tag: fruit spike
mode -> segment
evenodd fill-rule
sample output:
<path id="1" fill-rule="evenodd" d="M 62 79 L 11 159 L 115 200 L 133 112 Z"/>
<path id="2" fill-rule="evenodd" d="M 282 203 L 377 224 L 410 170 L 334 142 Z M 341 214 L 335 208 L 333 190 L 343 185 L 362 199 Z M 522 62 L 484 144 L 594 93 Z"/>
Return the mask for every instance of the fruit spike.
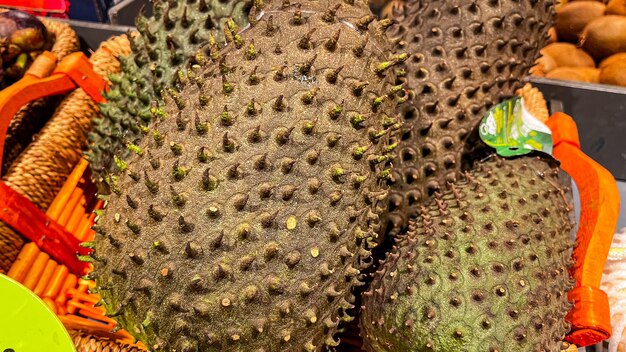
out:
<path id="1" fill-rule="evenodd" d="M 570 212 L 558 174 L 558 168 L 539 158 L 527 157 L 508 159 L 493 157 L 488 161 L 479 163 L 443 194 L 438 193 L 430 205 L 421 207 L 419 216 L 412 221 L 407 235 L 399 237 L 396 245 L 379 267 L 368 291 L 363 294 L 361 324 L 366 350 L 378 352 L 477 351 L 505 351 L 510 352 L 545 351 L 556 352 L 561 350 L 562 339 L 569 329 L 565 317 L 571 306 L 566 297 L 573 283 L 568 271 L 572 246 Z"/>
<path id="2" fill-rule="evenodd" d="M 394 24 L 390 24 L 387 34 L 394 39 L 398 51 L 412 53 L 403 66 L 406 74 L 400 79 L 415 92 L 415 97 L 405 95 L 413 103 L 405 110 L 401 138 L 389 143 L 399 142 L 398 158 L 388 161 L 393 167 L 388 183 L 392 186 L 388 207 L 390 213 L 387 228 L 396 231 L 406 228 L 409 219 L 417 215 L 417 206 L 458 176 L 460 171 L 469 164 L 482 144 L 475 133 L 476 127 L 488 109 L 503 98 L 512 96 L 538 55 L 538 50 L 544 46 L 553 13 L 553 2 L 546 0 L 479 0 L 470 2 L 462 0 L 404 1 L 394 12 Z"/>
<path id="3" fill-rule="evenodd" d="M 112 158 L 116 157 L 126 158 L 129 153 L 123 148 L 127 142 L 136 143 L 142 138 L 141 126 L 149 125 L 153 119 L 162 117 L 158 110 L 153 110 L 152 102 L 160 100 L 162 93 L 172 96 L 181 110 L 185 102 L 176 90 L 178 85 L 187 81 L 192 73 L 192 65 L 205 63 L 204 50 L 213 60 L 217 60 L 218 43 L 224 42 L 222 28 L 226 18 L 232 18 L 228 28 L 236 28 L 236 24 L 245 25 L 247 3 L 243 0 L 167 0 L 154 3 L 154 17 L 149 18 L 139 15 L 135 21 L 139 34 L 131 36 L 132 54 L 128 57 L 121 59 L 121 73 L 111 78 L 113 84 L 105 95 L 107 102 L 100 106 L 101 115 L 94 123 L 94 129 L 88 136 L 93 147 L 88 153 L 94 179 L 97 183 L 101 193 L 108 193 L 107 186 L 103 182 L 109 173 L 118 172 Z M 225 93 L 231 88 L 225 83 L 224 88 Z"/>
<path id="4" fill-rule="evenodd" d="M 161 116 L 148 126 L 156 138 L 145 138 L 133 144 L 136 152 L 123 159 L 127 168 L 141 175 L 140 183 L 123 173 L 117 181 L 119 195 L 113 194 L 97 224 L 101 229 L 95 241 L 95 254 L 109 259 L 107 263 L 96 263 L 97 283 L 106 308 L 126 330 L 155 350 L 242 351 L 319 351 L 338 344 L 333 337 L 343 323 L 353 320 L 354 288 L 363 285 L 361 272 L 370 266 L 372 238 L 380 230 L 379 215 L 385 194 L 377 179 L 388 174 L 383 163 L 370 164 L 372 157 L 394 158 L 396 147 L 385 143 L 385 137 L 398 131 L 395 115 L 397 104 L 394 70 L 407 56 L 394 53 L 363 0 L 350 4 L 336 0 L 306 1 L 291 4 L 273 0 L 257 10 L 257 23 L 241 31 L 227 26 L 230 44 L 214 55 L 219 58 L 193 70 L 195 77 L 202 77 L 202 86 L 189 79 L 176 94 L 168 94 L 159 106 Z M 150 290 L 135 290 L 144 278 L 151 280 Z M 126 275 L 112 275 L 112 269 L 125 265 Z M 375 109 L 370 102 L 376 97 L 385 97 Z M 332 37 L 335 42 L 333 52 L 324 45 Z M 206 124 L 201 133 L 196 132 L 195 121 Z M 133 292 L 132 302 L 127 299 L 127 292 Z"/>

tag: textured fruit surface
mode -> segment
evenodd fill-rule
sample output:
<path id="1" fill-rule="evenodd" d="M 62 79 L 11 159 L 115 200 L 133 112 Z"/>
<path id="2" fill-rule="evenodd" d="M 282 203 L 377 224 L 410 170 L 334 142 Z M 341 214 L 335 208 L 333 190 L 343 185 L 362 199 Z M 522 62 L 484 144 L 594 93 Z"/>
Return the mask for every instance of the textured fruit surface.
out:
<path id="1" fill-rule="evenodd" d="M 607 5 L 606 12 L 606 14 L 619 15 L 626 16 L 626 1 L 624 0 L 610 0 Z"/>
<path id="2" fill-rule="evenodd" d="M 393 111 L 399 100 L 392 71 L 406 56 L 392 53 L 382 34 L 386 22 L 377 23 L 365 4 L 330 1 L 316 1 L 286 4 L 274 0 L 255 12 L 253 25 L 239 34 L 231 21 L 227 27 L 228 46 L 202 68 L 192 69 L 181 92 L 170 91 L 171 96 L 149 134 L 138 146 L 131 145 L 133 157 L 116 163 L 126 171 L 111 183 L 113 190 L 104 213 L 98 219 L 94 259 L 96 280 L 107 310 L 131 333 L 153 349 L 172 351 L 318 351 L 336 344 L 332 337 L 340 322 L 351 320 L 346 311 L 354 300 L 351 289 L 362 284 L 360 270 L 370 265 L 369 242 L 378 230 L 378 216 L 385 204 L 380 180 L 388 176 L 381 161 L 393 155 L 395 145 L 384 145 L 398 122 L 385 112 Z"/>
<path id="3" fill-rule="evenodd" d="M 578 1 L 565 4 L 556 10 L 556 18 L 555 23 L 558 34 L 558 37 L 565 41 L 577 43 L 580 35 L 589 22 L 604 15 L 607 6 L 600 2 L 590 1 Z"/>
<path id="4" fill-rule="evenodd" d="M 154 101 L 160 100 L 162 89 L 174 87 L 178 77 L 178 71 L 187 67 L 193 62 L 198 51 L 207 53 L 218 45 L 224 42 L 223 25 L 227 18 L 232 17 L 237 24 L 242 25 L 246 22 L 246 0 L 171 0 L 156 2 L 153 9 L 154 17 L 146 18 L 140 15 L 135 22 L 140 35 L 131 36 L 132 54 L 122 60 L 121 73 L 111 78 L 112 83 L 110 91 L 104 94 L 108 102 L 100 106 L 101 118 L 94 120 L 94 129 L 89 138 L 92 146 L 88 154 L 94 179 L 99 185 L 100 192 L 109 193 L 104 181 L 108 173 L 115 171 L 114 156 L 127 157 L 128 153 L 124 145 L 128 143 L 136 143 L 142 137 L 141 126 L 148 125 L 152 117 L 150 110 Z M 215 45 L 209 45 L 212 40 Z"/>
<path id="5" fill-rule="evenodd" d="M 371 287 L 364 295 L 361 322 L 365 343 L 369 351 L 435 351 L 440 352 L 463 351 L 471 352 L 488 351 L 524 352 L 535 351 L 560 351 L 562 338 L 569 328 L 564 318 L 570 307 L 566 297 L 572 283 L 568 271 L 572 245 L 570 238 L 572 227 L 564 190 L 559 188 L 558 171 L 542 160 L 530 157 L 503 160 L 495 158 L 473 169 L 448 192 L 436 198 L 430 206 L 421 208 L 420 215 L 411 225 L 408 235 L 402 238 L 376 273 Z"/>
<path id="6" fill-rule="evenodd" d="M 617 62 L 626 62 L 626 52 L 615 54 L 601 61 L 599 65 L 598 64 L 598 68 L 602 69 Z"/>
<path id="7" fill-rule="evenodd" d="M 557 42 L 548 45 L 541 50 L 541 54 L 548 55 L 553 58 L 558 67 L 588 67 L 593 68 L 595 67 L 595 63 L 592 57 L 583 50 L 570 43 L 566 43 Z"/>
<path id="8" fill-rule="evenodd" d="M 494 1 L 435 0 L 408 2 L 394 13 L 398 25 L 390 27 L 388 35 L 399 39 L 398 48 L 412 54 L 406 62 L 404 79 L 415 93 L 413 108 L 406 111 L 399 146 L 398 159 L 394 160 L 391 181 L 394 191 L 389 197 L 390 227 L 405 227 L 408 220 L 406 215 L 416 216 L 416 208 L 410 206 L 426 199 L 449 181 L 454 180 L 461 169 L 464 154 L 468 154 L 481 143 L 467 140 L 488 108 L 504 97 L 512 96 L 537 58 L 538 50 L 545 45 L 553 11 L 552 1 L 523 0 L 519 1 L 507 0 Z"/>
<path id="9" fill-rule="evenodd" d="M 546 74 L 546 77 L 552 79 L 572 81 L 576 81 L 592 83 L 598 83 L 600 75 L 600 70 L 595 68 L 585 67 L 559 67 Z"/>
<path id="10" fill-rule="evenodd" d="M 605 84 L 624 86 L 626 87 L 626 61 L 615 61 L 615 62 L 605 66 L 600 72 L 599 77 L 599 82 Z"/>
<path id="11" fill-rule="evenodd" d="M 594 20 L 587 25 L 582 35 L 582 44 L 584 49 L 595 58 L 599 60 L 620 52 L 626 52 L 626 16 L 608 15 Z"/>
<path id="12" fill-rule="evenodd" d="M 536 61 L 543 71 L 545 73 L 549 72 L 557 67 L 558 67 L 555 60 L 549 55 L 545 54 L 544 54 Z"/>

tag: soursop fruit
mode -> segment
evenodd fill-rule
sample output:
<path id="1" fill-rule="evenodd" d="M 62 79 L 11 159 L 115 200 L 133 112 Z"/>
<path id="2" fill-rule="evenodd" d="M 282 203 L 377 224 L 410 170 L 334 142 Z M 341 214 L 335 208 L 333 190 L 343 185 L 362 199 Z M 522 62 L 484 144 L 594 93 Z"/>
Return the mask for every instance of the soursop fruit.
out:
<path id="1" fill-rule="evenodd" d="M 378 213 L 385 207 L 384 179 L 389 176 L 381 161 L 393 156 L 396 146 L 384 144 L 399 127 L 395 112 L 406 97 L 394 84 L 393 69 L 408 56 L 393 53 L 383 33 L 389 21 L 377 22 L 365 2 L 328 0 L 285 2 L 272 0 L 252 7 L 252 25 L 240 33 L 232 20 L 226 26 L 227 45 L 212 62 L 207 57 L 182 80 L 187 83 L 180 93 L 172 91 L 150 132 L 151 137 L 129 146 L 133 156 L 116 162 L 125 173 L 112 178 L 112 193 L 95 227 L 94 276 L 106 310 L 124 328 L 155 351 L 318 351 L 338 343 L 332 338 L 340 323 L 354 319 L 347 313 L 354 305 L 352 289 L 363 284 L 361 271 L 371 264 L 370 248 L 379 229 Z"/>
<path id="2" fill-rule="evenodd" d="M 426 1 L 408 1 L 400 4 L 394 14 L 395 24 L 390 27 L 387 33 L 396 40 L 398 50 L 412 54 L 405 64 L 403 81 L 415 91 L 414 104 L 407 105 L 402 132 L 399 139 L 390 143 L 398 143 L 398 157 L 389 163 L 394 166 L 389 183 L 393 189 L 389 197 L 389 228 L 405 229 L 409 219 L 417 215 L 419 203 L 428 199 L 438 190 L 444 188 L 447 182 L 454 181 L 464 166 L 464 159 L 476 158 L 475 149 L 483 145 L 475 132 L 478 124 L 488 109 L 502 99 L 513 95 L 546 42 L 548 29 L 552 23 L 553 0 L 479 0 L 475 1 L 455 0 L 430 0 Z"/>
<path id="3" fill-rule="evenodd" d="M 139 34 L 129 36 L 132 49 L 131 55 L 121 59 L 121 72 L 111 78 L 112 84 L 109 91 L 104 94 L 107 102 L 100 105 L 101 117 L 94 120 L 94 130 L 89 136 L 91 147 L 88 156 L 94 179 L 98 185 L 101 193 L 108 193 L 108 188 L 105 182 L 108 174 L 118 172 L 113 160 L 115 156 L 123 158 L 129 156 L 125 144 L 136 143 L 143 136 L 142 127 L 148 125 L 152 119 L 152 102 L 160 100 L 162 89 L 175 88 L 178 77 L 178 71 L 192 65 L 198 52 L 208 54 L 210 50 L 214 50 L 224 42 L 223 25 L 227 18 L 232 18 L 239 26 L 247 23 L 247 10 L 251 4 L 245 0 L 169 0 L 155 2 L 153 9 L 154 16 L 149 19 L 140 14 L 135 21 Z"/>
<path id="4" fill-rule="evenodd" d="M 421 207 L 419 217 L 411 222 L 409 234 L 401 238 L 375 274 L 371 287 L 364 295 L 361 320 L 362 332 L 368 351 L 437 352 L 465 351 L 470 352 L 487 351 L 496 352 L 560 351 L 561 340 L 569 328 L 564 319 L 571 306 L 566 297 L 573 283 L 568 271 L 573 243 L 570 238 L 573 225 L 569 216 L 570 206 L 565 200 L 565 190 L 561 188 L 557 168 L 538 158 L 528 157 L 507 160 L 495 157 L 476 166 L 446 192 L 438 195 L 430 205 Z"/>

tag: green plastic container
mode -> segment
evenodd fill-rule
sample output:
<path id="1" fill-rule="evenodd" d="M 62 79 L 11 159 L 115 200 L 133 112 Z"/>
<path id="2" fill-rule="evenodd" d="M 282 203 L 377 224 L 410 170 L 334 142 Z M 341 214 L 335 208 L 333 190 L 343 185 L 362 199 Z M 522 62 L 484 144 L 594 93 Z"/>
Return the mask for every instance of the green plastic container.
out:
<path id="1" fill-rule="evenodd" d="M 42 300 L 29 289 L 7 276 L 0 274 L 0 352 L 76 352 L 75 348 L 69 334 L 56 315 Z"/>

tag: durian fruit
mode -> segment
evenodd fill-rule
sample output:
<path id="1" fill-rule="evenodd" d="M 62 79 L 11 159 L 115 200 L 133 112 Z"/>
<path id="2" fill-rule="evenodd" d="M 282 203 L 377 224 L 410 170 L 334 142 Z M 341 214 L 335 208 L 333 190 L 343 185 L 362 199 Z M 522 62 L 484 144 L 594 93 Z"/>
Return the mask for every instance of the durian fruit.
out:
<path id="1" fill-rule="evenodd" d="M 182 92 L 172 91 L 145 139 L 129 147 L 133 153 L 127 160 L 115 160 L 124 173 L 110 179 L 112 191 L 103 214 L 98 215 L 94 248 L 94 275 L 105 308 L 124 328 L 155 351 L 318 351 L 337 344 L 333 337 L 340 323 L 354 319 L 348 313 L 354 302 L 352 289 L 363 284 L 361 271 L 371 264 L 370 250 L 379 227 L 378 213 L 383 211 L 386 192 L 380 184 L 389 174 L 382 161 L 393 156 L 396 146 L 384 144 L 399 127 L 394 112 L 405 97 L 394 83 L 393 69 L 408 56 L 394 53 L 382 32 L 390 21 L 377 22 L 365 2 L 326 0 L 287 2 L 271 0 L 252 8 L 252 26 L 240 32 L 232 20 L 226 25 L 227 46 L 214 57 L 216 64 L 206 58 L 185 77 Z"/>
<path id="2" fill-rule="evenodd" d="M 207 54 L 210 49 L 220 45 L 224 42 L 223 25 L 227 18 L 232 17 L 236 24 L 242 25 L 246 23 L 247 10 L 249 6 L 246 0 L 170 0 L 155 2 L 153 8 L 154 17 L 146 18 L 141 14 L 136 18 L 137 35 L 131 36 L 132 54 L 121 60 L 121 73 L 111 78 L 112 86 L 104 95 L 108 101 L 100 105 L 101 117 L 94 120 L 94 129 L 89 136 L 91 147 L 88 156 L 94 179 L 97 183 L 101 192 L 108 193 L 108 189 L 103 182 L 108 174 L 115 171 L 114 157 L 128 157 L 128 152 L 124 146 L 128 143 L 136 143 L 142 136 L 142 126 L 148 125 L 152 118 L 151 109 L 153 101 L 160 100 L 162 89 L 175 87 L 179 69 L 183 69 L 195 61 L 195 57 L 199 52 Z"/>
<path id="3" fill-rule="evenodd" d="M 565 198 L 565 188 L 561 188 L 557 168 L 537 157 L 520 157 L 512 160 L 493 157 L 474 168 L 443 194 L 438 193 L 433 202 L 421 208 L 419 217 L 411 222 L 409 234 L 401 238 L 375 274 L 371 287 L 363 296 L 361 325 L 367 351 L 442 352 L 462 351 L 466 352 L 499 351 L 503 352 L 558 351 L 563 347 L 561 341 L 569 327 L 563 318 L 571 307 L 566 295 L 573 283 L 568 271 L 572 245 L 570 238 L 573 226 L 569 216 L 570 207 Z"/>
<path id="4" fill-rule="evenodd" d="M 398 143 L 398 158 L 390 163 L 394 167 L 389 182 L 394 189 L 389 198 L 390 228 L 406 228 L 408 218 L 416 216 L 418 207 L 412 206 L 426 200 L 450 181 L 455 180 L 463 165 L 464 155 L 475 156 L 473 149 L 483 144 L 470 138 L 487 110 L 503 98 L 512 96 L 537 58 L 539 49 L 543 47 L 548 38 L 547 34 L 552 22 L 553 2 L 548 0 L 478 0 L 474 1 L 456 0 L 407 1 L 393 13 L 398 24 L 389 27 L 388 34 L 397 40 L 399 50 L 412 53 L 406 63 L 404 80 L 410 88 L 415 90 L 414 104 L 404 112 L 404 124 L 400 139 L 391 143 Z"/>

